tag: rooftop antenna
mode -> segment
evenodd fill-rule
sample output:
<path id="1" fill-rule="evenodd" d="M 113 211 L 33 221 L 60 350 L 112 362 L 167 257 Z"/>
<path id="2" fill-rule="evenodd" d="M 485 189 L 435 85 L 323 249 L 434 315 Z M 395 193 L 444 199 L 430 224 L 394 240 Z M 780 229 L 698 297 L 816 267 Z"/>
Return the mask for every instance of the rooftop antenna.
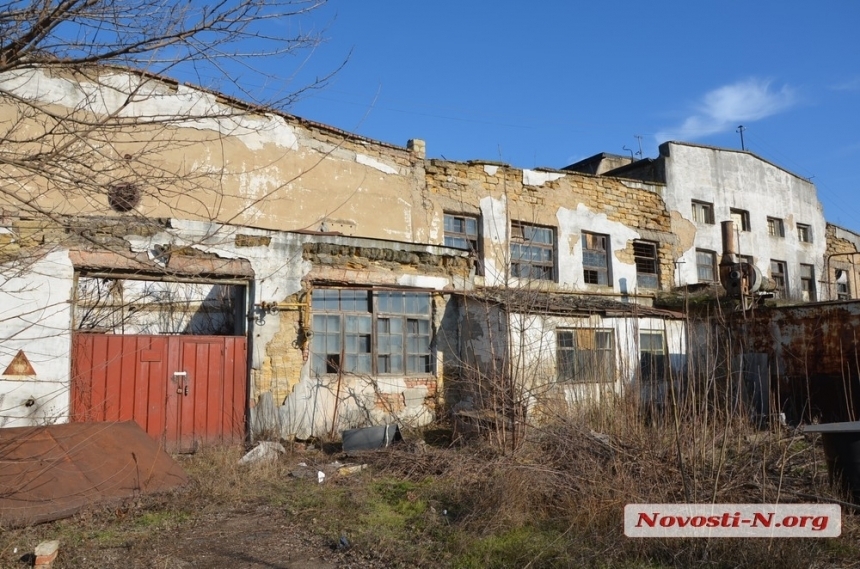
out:
<path id="1" fill-rule="evenodd" d="M 737 129 L 736 130 L 740 135 L 741 144 L 742 150 L 745 150 L 745 147 L 743 133 L 746 129 L 743 125 L 739 125 Z"/>
<path id="2" fill-rule="evenodd" d="M 638 142 L 639 151 L 636 154 L 641 158 L 643 157 L 641 141 L 642 137 L 641 135 L 634 135 Z"/>
<path id="3" fill-rule="evenodd" d="M 622 149 L 630 153 L 631 161 L 635 160 L 634 159 L 634 154 L 633 150 L 626 147 L 626 145 L 625 145 L 621 147 L 623 148 Z"/>

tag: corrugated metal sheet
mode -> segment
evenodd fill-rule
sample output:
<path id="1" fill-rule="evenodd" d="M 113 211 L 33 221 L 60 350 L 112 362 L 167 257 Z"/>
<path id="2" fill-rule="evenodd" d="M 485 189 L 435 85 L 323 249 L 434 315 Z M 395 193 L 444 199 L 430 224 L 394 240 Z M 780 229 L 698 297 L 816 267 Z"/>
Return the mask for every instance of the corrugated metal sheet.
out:
<path id="1" fill-rule="evenodd" d="M 186 474 L 173 459 L 133 421 L 118 423 L 74 423 L 41 427 L 25 427 L 0 429 L 0 519 L 3 525 L 26 525 L 68 517 L 88 506 L 135 496 L 141 494 L 161 492 L 179 487 L 187 482 Z"/>
<path id="2" fill-rule="evenodd" d="M 154 439 L 160 441 L 169 451 L 190 451 L 202 444 L 235 444 L 244 441 L 247 382 L 246 338 L 231 336 L 171 336 L 92 334 L 75 334 L 73 345 L 72 421 L 135 421 Z"/>

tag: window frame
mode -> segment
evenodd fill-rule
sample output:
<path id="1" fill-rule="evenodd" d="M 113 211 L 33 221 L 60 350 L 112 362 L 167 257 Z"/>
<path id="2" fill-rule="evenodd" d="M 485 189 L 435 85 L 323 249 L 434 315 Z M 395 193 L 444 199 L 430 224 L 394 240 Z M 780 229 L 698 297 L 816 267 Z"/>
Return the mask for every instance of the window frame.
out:
<path id="1" fill-rule="evenodd" d="M 474 256 L 476 263 L 476 271 L 478 275 L 483 275 L 483 269 L 481 243 L 481 225 L 480 216 L 470 214 L 450 212 L 443 212 L 443 242 L 444 246 L 467 251 Z M 462 225 L 463 231 L 448 230 L 449 220 L 453 221 L 462 221 Z M 468 233 L 469 221 L 473 221 L 475 225 L 475 234 Z M 466 247 L 453 244 L 449 240 L 453 241 L 458 239 L 466 242 Z"/>
<path id="2" fill-rule="evenodd" d="M 697 273 L 697 281 L 704 283 L 712 283 L 717 282 L 718 278 L 717 261 L 716 252 L 711 250 L 701 249 L 695 249 Z M 706 265 L 700 263 L 699 254 L 705 254 L 709 256 L 710 261 L 708 265 L 712 278 L 708 279 L 701 276 L 701 269 Z"/>
<path id="3" fill-rule="evenodd" d="M 434 375 L 435 360 L 433 345 L 433 303 L 430 291 L 320 287 L 311 293 L 311 327 L 310 372 L 318 376 L 345 374 L 381 376 L 425 377 Z M 354 364 L 367 360 L 367 366 L 348 365 L 352 356 Z M 386 323 L 388 331 L 381 330 Z"/>
<path id="4" fill-rule="evenodd" d="M 741 227 L 736 227 L 736 230 L 743 232 L 751 232 L 750 216 L 749 211 L 737 208 L 730 208 L 730 218 L 734 221 L 736 226 L 738 221 L 734 219 L 737 215 L 740 219 L 740 223 Z"/>
<path id="5" fill-rule="evenodd" d="M 808 224 L 798 223 L 796 225 L 797 231 L 798 241 L 802 243 L 812 243 L 813 241 L 812 227 Z"/>
<path id="6" fill-rule="evenodd" d="M 787 271 L 787 265 L 785 261 L 771 259 L 770 264 L 770 277 L 777 286 L 774 292 L 774 298 L 786 299 L 789 298 L 788 276 Z M 775 272 L 774 267 L 781 269 L 781 272 Z M 778 286 L 780 282 L 783 286 Z"/>
<path id="7" fill-rule="evenodd" d="M 582 249 L 583 283 L 590 285 L 613 287 L 611 256 L 611 240 L 610 235 L 587 231 L 581 231 L 582 245 Z M 600 255 L 603 259 L 603 265 L 592 264 L 588 264 L 589 260 L 595 258 Z M 600 248 L 591 247 L 592 242 L 597 242 L 602 241 L 604 247 Z M 605 282 L 601 283 L 600 278 L 601 274 L 604 276 Z M 591 278 L 589 272 L 593 273 L 595 278 Z"/>
<path id="8" fill-rule="evenodd" d="M 633 247 L 634 264 L 637 272 L 637 287 L 650 290 L 659 289 L 659 256 L 657 243 L 651 241 L 641 240 L 633 240 Z M 646 246 L 654 255 L 650 257 L 639 254 Z M 649 284 L 643 284 L 643 275 L 649 282 L 653 276 L 654 287 Z M 648 262 L 653 263 L 653 267 L 648 266 Z M 653 268 L 653 271 L 648 271 L 649 268 Z M 636 251 L 638 246 L 639 252 Z"/>
<path id="9" fill-rule="evenodd" d="M 847 269 L 842 269 L 836 268 L 834 271 L 834 281 L 836 286 L 835 289 L 837 300 L 851 300 L 850 273 Z M 844 281 L 840 282 L 842 276 L 840 273 L 844 274 Z"/>
<path id="10" fill-rule="evenodd" d="M 610 328 L 590 327 L 556 328 L 556 382 L 563 384 L 607 383 L 616 382 L 617 377 L 614 330 Z M 609 339 L 607 345 L 591 349 L 579 348 L 577 342 L 578 335 L 586 342 L 595 346 L 599 343 L 598 334 L 605 340 Z M 587 370 L 576 355 L 583 354 L 582 359 L 591 359 Z M 602 371 L 609 373 L 601 379 L 597 378 L 598 365 L 602 366 Z M 587 340 L 584 336 L 589 333 L 593 336 Z M 563 345 L 562 337 L 568 345 Z M 594 354 L 586 357 L 585 353 Z M 573 354 L 567 356 L 562 354 Z"/>
<path id="11" fill-rule="evenodd" d="M 780 218 L 768 216 L 767 218 L 768 234 L 772 237 L 781 238 L 779 239 L 785 238 L 785 227 L 784 220 Z"/>
<path id="12" fill-rule="evenodd" d="M 801 299 L 807 302 L 815 302 L 817 299 L 817 295 L 815 283 L 815 269 L 814 265 L 801 263 L 800 267 Z M 809 274 L 807 275 L 804 274 L 805 270 L 808 270 Z M 802 298 L 805 293 L 808 298 Z"/>
<path id="13" fill-rule="evenodd" d="M 668 348 L 664 330 L 643 329 L 639 331 L 639 376 L 641 381 L 650 383 L 661 382 L 667 380 Z M 645 335 L 655 336 L 659 335 L 661 344 L 659 350 L 655 349 L 652 346 L 646 347 L 642 337 Z M 650 373 L 651 367 L 656 357 L 663 358 L 658 360 L 657 373 Z M 646 373 L 646 366 L 643 365 L 645 357 L 650 354 L 652 359 L 647 367 L 648 373 Z"/>
<path id="14" fill-rule="evenodd" d="M 556 281 L 558 272 L 556 265 L 556 232 L 555 228 L 518 221 L 511 221 L 511 230 L 509 242 L 510 258 L 510 273 L 512 277 L 527 279 Z M 535 240 L 532 236 L 543 232 L 548 232 L 550 242 Z M 536 252 L 545 260 L 528 258 Z M 515 247 L 521 252 L 517 255 L 514 251 Z M 526 238 L 528 232 L 530 237 Z"/>
<path id="15" fill-rule="evenodd" d="M 715 225 L 714 208 L 713 203 L 695 199 L 691 201 L 693 222 L 712 225 Z"/>

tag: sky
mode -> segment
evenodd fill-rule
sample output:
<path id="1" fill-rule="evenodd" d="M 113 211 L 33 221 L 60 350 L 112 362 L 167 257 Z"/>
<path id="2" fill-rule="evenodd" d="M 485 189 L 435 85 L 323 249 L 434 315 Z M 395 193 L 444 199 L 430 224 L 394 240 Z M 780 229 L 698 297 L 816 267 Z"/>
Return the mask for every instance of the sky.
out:
<path id="1" fill-rule="evenodd" d="M 324 89 L 307 93 L 288 110 L 297 115 L 375 139 L 404 146 L 411 137 L 426 140 L 428 156 L 457 160 L 483 159 L 504 162 L 520 168 L 544 167 L 559 168 L 600 152 L 641 156 L 656 157 L 659 142 L 674 140 L 740 149 L 740 124 L 746 149 L 800 176 L 812 179 L 830 222 L 860 232 L 860 10 L 860 1 L 757 0 L 614 2 L 471 0 L 421 2 L 405 0 L 330 0 L 325 6 L 302 18 L 280 23 L 281 30 L 319 30 L 327 40 L 308 55 L 281 60 L 270 70 L 296 87 L 343 66 Z"/>

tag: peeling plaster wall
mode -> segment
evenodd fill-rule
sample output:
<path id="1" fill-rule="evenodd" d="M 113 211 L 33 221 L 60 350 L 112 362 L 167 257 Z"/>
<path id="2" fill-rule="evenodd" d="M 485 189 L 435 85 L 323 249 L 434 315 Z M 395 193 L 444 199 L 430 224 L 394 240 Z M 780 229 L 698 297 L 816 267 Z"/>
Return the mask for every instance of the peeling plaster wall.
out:
<path id="1" fill-rule="evenodd" d="M 672 376 L 682 378 L 686 361 L 686 342 L 685 323 L 680 320 L 666 320 L 654 318 L 626 318 L 595 315 L 586 317 L 511 314 L 510 321 L 512 353 L 521 353 L 518 365 L 523 377 L 533 390 L 533 404 L 539 404 L 541 400 L 562 397 L 568 405 L 599 402 L 603 398 L 622 395 L 632 388 L 637 388 L 637 376 L 640 358 L 639 345 L 639 333 L 645 331 L 661 331 L 666 341 L 668 364 L 672 369 Z M 574 329 L 579 328 L 607 329 L 613 331 L 615 354 L 616 376 L 603 383 L 558 383 L 553 379 L 557 376 L 556 331 L 560 329 Z"/>
<path id="2" fill-rule="evenodd" d="M 656 244 L 660 288 L 665 289 L 672 285 L 678 238 L 669 232 L 672 225 L 662 197 L 664 188 L 659 184 L 599 177 L 573 172 L 558 172 L 542 170 L 520 170 L 503 164 L 465 163 L 430 160 L 425 168 L 429 193 L 433 197 L 434 215 L 439 226 L 446 212 L 480 217 L 480 244 L 484 274 L 476 278 L 476 285 L 499 286 L 537 286 L 568 291 L 601 293 L 621 296 L 639 293 L 652 294 L 654 290 L 638 290 L 632 244 L 634 240 L 642 239 Z M 556 232 L 556 281 L 523 282 L 507 277 L 510 260 L 509 227 L 512 220 L 551 228 Z M 583 231 L 610 235 L 611 286 L 586 285 L 583 277 L 581 236 Z"/>
<path id="3" fill-rule="evenodd" d="M 0 427 L 39 425 L 67 421 L 69 413 L 69 386 L 71 323 L 71 305 L 69 301 L 73 282 L 73 268 L 66 251 L 44 252 L 15 264 L 6 264 L 0 267 L 0 333 L 0 373 L 6 370 L 19 350 L 24 352 L 36 375 L 0 375 Z"/>
<path id="4" fill-rule="evenodd" d="M 740 233 L 736 243 L 739 254 L 753 255 L 755 264 L 765 276 L 769 276 L 771 259 L 787 262 L 789 294 L 796 299 L 800 297 L 800 263 L 815 265 L 816 281 L 822 280 L 826 243 L 823 211 L 813 184 L 747 152 L 695 146 L 669 142 L 660 148 L 665 161 L 667 181 L 665 200 L 672 215 L 673 229 L 686 247 L 679 259 L 679 284 L 697 283 L 696 248 L 715 251 L 719 260 L 722 250 L 720 222 L 731 219 L 730 208 L 749 211 L 750 231 Z M 714 204 L 714 224 L 696 223 L 692 216 L 692 199 Z M 771 237 L 768 232 L 767 217 L 784 219 L 785 238 Z M 811 243 L 799 242 L 796 223 L 811 225 L 813 234 Z M 690 224 L 696 229 L 693 243 L 689 243 Z M 816 283 L 820 297 L 822 292 L 820 283 Z"/>
<path id="5" fill-rule="evenodd" d="M 115 112 L 129 126 L 94 132 L 92 146 L 103 147 L 104 164 L 97 165 L 120 182 L 132 181 L 142 187 L 142 200 L 134 212 L 151 217 L 174 217 L 181 211 L 183 218 L 278 230 L 323 230 L 374 238 L 426 242 L 434 232 L 426 212 L 423 145 L 413 145 L 408 149 L 367 139 L 287 115 L 243 107 L 213 93 L 148 77 L 107 69 L 100 70 L 98 80 L 59 69 L 32 69 L 0 75 L 2 88 L 36 102 L 59 115 Z M 111 214 L 106 196 L 76 194 L 72 187 L 48 192 L 46 181 L 21 175 L 27 184 L 15 191 L 47 209 L 69 215 Z M 0 120 L 21 120 L 15 105 L 0 106 Z M 40 124 L 36 118 L 27 126 L 34 136 Z M 379 212 L 387 212 L 386 223 L 379 223 Z M 106 177 L 105 188 L 113 181 Z"/>

